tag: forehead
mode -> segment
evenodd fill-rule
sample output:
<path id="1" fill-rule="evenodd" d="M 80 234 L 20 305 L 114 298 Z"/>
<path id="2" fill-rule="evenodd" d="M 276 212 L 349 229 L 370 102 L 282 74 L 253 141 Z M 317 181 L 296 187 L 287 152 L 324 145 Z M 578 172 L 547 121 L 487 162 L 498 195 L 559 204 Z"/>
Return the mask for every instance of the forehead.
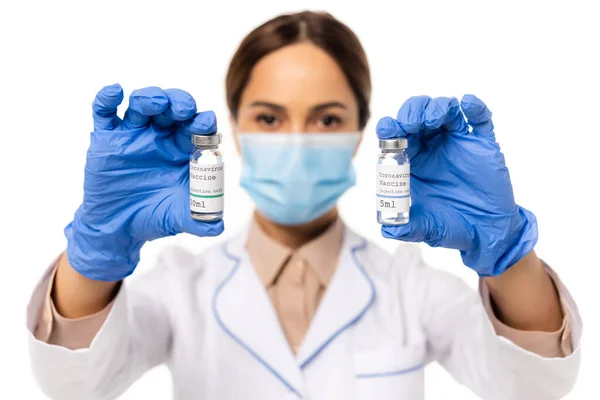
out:
<path id="1" fill-rule="evenodd" d="M 314 44 L 308 42 L 290 45 L 277 50 L 262 58 L 254 67 L 241 99 L 241 106 L 256 100 L 268 101 L 290 107 L 296 105 L 312 105 L 323 102 L 336 101 L 347 103 L 355 102 L 353 93 L 342 70 L 332 57 Z"/>

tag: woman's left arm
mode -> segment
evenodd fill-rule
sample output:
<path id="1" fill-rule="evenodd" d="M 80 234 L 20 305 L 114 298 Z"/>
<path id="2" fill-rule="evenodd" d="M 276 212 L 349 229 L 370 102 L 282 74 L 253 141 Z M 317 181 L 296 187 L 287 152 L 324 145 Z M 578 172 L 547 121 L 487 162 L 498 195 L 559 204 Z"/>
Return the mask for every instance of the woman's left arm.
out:
<path id="1" fill-rule="evenodd" d="M 411 194 L 410 223 L 400 226 L 382 225 L 382 236 L 403 241 L 427 243 L 432 246 L 459 250 L 463 263 L 481 277 L 481 298 L 469 292 L 468 286 L 434 269 L 414 267 L 408 290 L 419 295 L 420 303 L 418 307 L 432 354 L 456 379 L 486 399 L 560 399 L 569 392 L 576 380 L 580 357 L 581 322 L 575 303 L 556 275 L 533 253 L 539 236 L 535 214 L 516 204 L 508 169 L 496 138 L 491 112 L 481 100 L 472 95 L 465 95 L 460 103 L 457 98 L 412 97 L 401 106 L 396 118 L 385 117 L 376 125 L 379 139 L 407 138 L 411 173 L 410 186 Z"/>
<path id="2" fill-rule="evenodd" d="M 497 318 L 505 324 L 515 329 L 527 331 L 533 331 L 554 332 L 559 330 L 563 324 L 564 316 L 561 307 L 558 292 L 543 263 L 537 256 L 533 250 L 498 277 L 485 277 L 484 280 L 489 290 L 492 305 Z"/>
<path id="3" fill-rule="evenodd" d="M 499 336 L 503 336 L 525 349 L 550 358 L 556 355 L 568 356 L 572 351 L 547 351 L 548 343 L 568 345 L 573 332 L 570 326 L 574 304 L 556 275 L 533 252 L 538 239 L 538 224 L 534 214 L 516 203 L 508 169 L 495 134 L 491 110 L 475 95 L 465 95 L 460 102 L 455 98 L 417 96 L 409 99 L 401 106 L 396 119 L 384 116 L 377 125 L 377 134 L 380 139 L 407 138 L 411 173 L 410 186 L 411 194 L 410 223 L 398 226 L 383 225 L 381 230 L 384 237 L 411 242 L 424 242 L 433 247 L 442 247 L 459 250 L 464 264 L 476 272 L 482 278 L 481 293 L 489 316 Z M 544 351 L 535 350 L 545 341 Z"/>

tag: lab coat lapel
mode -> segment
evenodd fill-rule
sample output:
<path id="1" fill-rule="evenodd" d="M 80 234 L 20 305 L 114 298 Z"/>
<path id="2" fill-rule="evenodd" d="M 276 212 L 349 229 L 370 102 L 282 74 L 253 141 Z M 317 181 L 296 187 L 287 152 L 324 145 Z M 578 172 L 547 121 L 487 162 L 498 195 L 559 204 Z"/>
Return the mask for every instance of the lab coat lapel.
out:
<path id="1" fill-rule="evenodd" d="M 340 334 L 360 319 L 374 301 L 375 295 L 375 289 L 373 284 L 362 264 L 361 255 L 366 245 L 366 241 L 345 227 L 345 235 L 338 267 L 323 297 L 299 351 L 298 358 L 301 368 L 305 367 L 325 349 L 327 345 L 337 338 Z"/>
<path id="2" fill-rule="evenodd" d="M 282 330 L 271 302 L 251 264 L 245 248 L 245 233 L 225 244 L 222 250 L 231 271 L 218 287 L 213 300 L 213 312 L 218 323 L 226 334 L 246 351 L 252 355 L 262 367 L 266 368 L 283 384 L 300 396 L 303 391 L 302 374 Z"/>

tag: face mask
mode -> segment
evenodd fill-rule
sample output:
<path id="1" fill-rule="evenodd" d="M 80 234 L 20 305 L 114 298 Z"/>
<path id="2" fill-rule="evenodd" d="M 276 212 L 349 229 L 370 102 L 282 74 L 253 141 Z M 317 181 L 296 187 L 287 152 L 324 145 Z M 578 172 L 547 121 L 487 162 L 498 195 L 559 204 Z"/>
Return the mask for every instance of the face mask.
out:
<path id="1" fill-rule="evenodd" d="M 352 160 L 360 135 L 359 133 L 312 134 L 308 133 L 238 133 L 243 159 L 241 185 L 251 196 L 260 212 L 276 223 L 287 225 L 298 225 L 314 220 L 333 208 L 342 194 L 355 183 L 356 178 Z"/>

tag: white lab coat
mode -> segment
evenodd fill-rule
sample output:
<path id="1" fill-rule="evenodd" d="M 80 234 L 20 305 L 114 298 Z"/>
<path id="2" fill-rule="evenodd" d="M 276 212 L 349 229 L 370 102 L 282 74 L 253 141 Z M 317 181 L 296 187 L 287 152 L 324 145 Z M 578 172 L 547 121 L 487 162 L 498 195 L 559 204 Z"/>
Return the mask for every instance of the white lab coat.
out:
<path id="1" fill-rule="evenodd" d="M 95 400 L 116 398 L 147 370 L 165 362 L 172 372 L 175 399 L 270 399 L 351 400 L 424 399 L 424 366 L 433 361 L 439 361 L 457 381 L 468 386 L 483 399 L 559 399 L 574 385 L 580 358 L 578 341 L 581 323 L 574 303 L 565 288 L 561 288 L 569 313 L 575 351 L 567 358 L 547 359 L 526 351 L 496 335 L 478 294 L 457 278 L 424 265 L 415 246 L 402 243 L 393 256 L 346 229 L 339 265 L 297 354 L 290 350 L 271 302 L 251 264 L 245 248 L 245 233 L 198 256 L 177 248 L 164 251 L 153 271 L 124 284 L 107 319 L 88 349 L 70 350 L 38 341 L 30 334 L 30 351 L 35 377 L 46 394 L 55 399 Z M 45 277 L 31 302 L 29 320 L 31 329 L 43 300 Z"/>

